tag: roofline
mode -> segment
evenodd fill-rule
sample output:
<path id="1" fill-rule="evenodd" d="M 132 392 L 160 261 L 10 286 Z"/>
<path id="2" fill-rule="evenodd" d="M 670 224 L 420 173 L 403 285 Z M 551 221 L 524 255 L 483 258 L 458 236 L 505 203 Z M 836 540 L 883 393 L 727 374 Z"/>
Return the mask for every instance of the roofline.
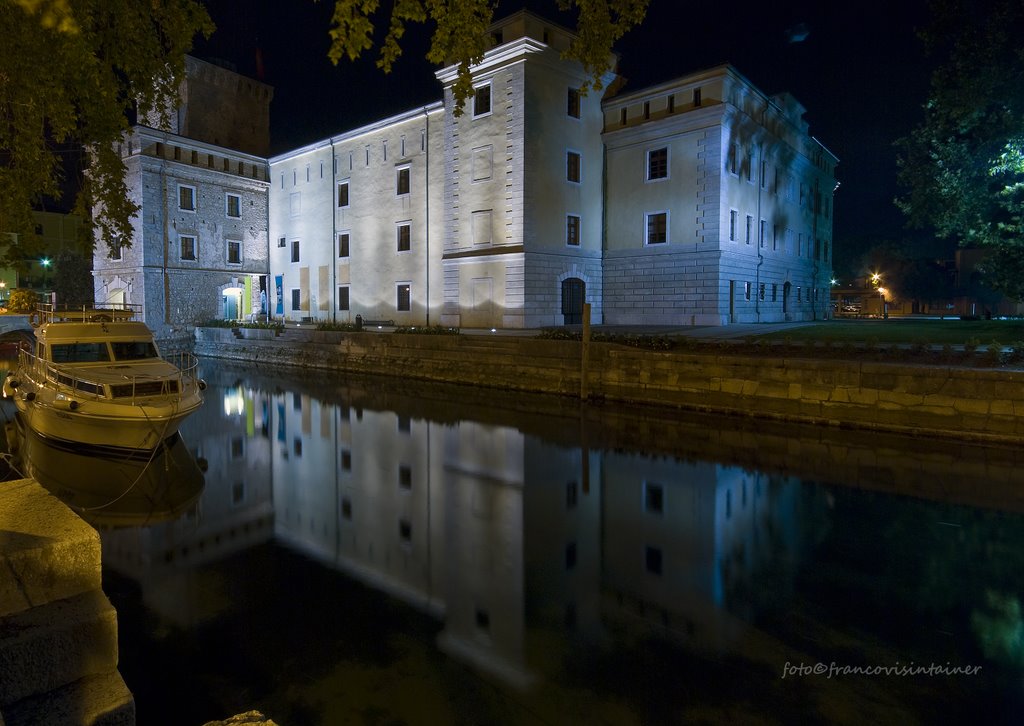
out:
<path id="1" fill-rule="evenodd" d="M 330 146 L 410 120 L 420 116 L 443 111 L 444 106 L 443 101 L 437 101 L 345 132 L 315 141 L 281 154 L 267 158 L 268 164 L 273 164 Z"/>
<path id="2" fill-rule="evenodd" d="M 136 124 L 131 127 L 132 132 L 166 142 L 171 141 L 182 146 L 189 146 L 208 151 L 215 151 L 221 155 L 253 161 L 267 163 L 267 158 L 251 154 L 227 147 L 212 144 L 141 124 Z"/>

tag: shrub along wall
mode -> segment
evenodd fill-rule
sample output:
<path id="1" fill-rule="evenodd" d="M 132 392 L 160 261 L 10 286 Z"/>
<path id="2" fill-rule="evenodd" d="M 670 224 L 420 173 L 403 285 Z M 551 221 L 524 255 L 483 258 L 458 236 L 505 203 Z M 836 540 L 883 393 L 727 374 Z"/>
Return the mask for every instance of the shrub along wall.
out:
<path id="1" fill-rule="evenodd" d="M 587 355 L 587 395 L 592 398 L 866 428 L 925 433 L 970 439 L 1024 440 L 1024 371 L 777 357 L 767 350 L 762 356 L 648 351 L 612 344 L 590 343 Z M 239 331 L 240 338 L 230 329 L 200 328 L 196 330 L 196 351 L 199 355 L 273 364 L 331 369 L 574 396 L 580 396 L 584 346 L 577 342 L 506 336 L 433 336 L 331 332 L 289 329 L 277 336 L 271 331 Z"/>

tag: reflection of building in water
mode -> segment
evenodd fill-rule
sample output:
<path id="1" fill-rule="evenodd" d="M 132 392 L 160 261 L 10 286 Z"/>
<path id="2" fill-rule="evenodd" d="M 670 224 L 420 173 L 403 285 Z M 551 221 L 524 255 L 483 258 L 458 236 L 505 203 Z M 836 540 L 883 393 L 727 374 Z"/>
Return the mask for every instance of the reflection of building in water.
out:
<path id="1" fill-rule="evenodd" d="M 207 461 L 206 487 L 195 511 L 176 521 L 148 527 L 111 530 L 102 533 L 104 565 L 141 583 L 146 603 L 176 624 L 189 625 L 212 617 L 229 603 L 219 578 L 204 572 L 198 567 L 272 539 L 274 516 L 271 485 L 268 397 L 238 384 L 208 389 L 205 404 L 181 426 L 183 438 L 194 447 L 194 455 Z"/>
<path id="2" fill-rule="evenodd" d="M 525 651 L 526 640 L 524 548 L 525 526 L 523 506 L 524 471 L 524 436 L 518 431 L 505 427 L 462 422 L 457 426 L 444 429 L 444 464 L 442 474 L 445 535 L 443 551 L 437 553 L 444 566 L 445 628 L 439 637 L 439 645 L 444 651 L 514 683 L 526 685 L 531 679 Z"/>
<path id="3" fill-rule="evenodd" d="M 441 461 L 437 444 L 432 444 L 431 424 L 389 412 L 371 411 L 324 403 L 301 393 L 290 393 L 275 396 L 273 466 L 277 537 L 315 557 L 410 602 L 436 610 L 434 590 L 439 577 L 430 554 L 441 545 L 440 509 L 431 505 L 431 469 Z"/>
<path id="4" fill-rule="evenodd" d="M 800 486 L 797 482 L 772 480 L 765 474 L 711 463 L 652 460 L 634 455 L 611 453 L 605 456 L 601 522 L 603 550 L 603 613 L 607 616 L 670 631 L 696 643 L 725 644 L 735 636 L 760 600 L 756 582 L 766 568 L 792 572 L 798 541 L 796 528 Z"/>
<path id="5" fill-rule="evenodd" d="M 658 630 L 696 642 L 727 643 L 760 603 L 758 578 L 765 569 L 791 571 L 797 545 L 798 485 L 727 466 L 555 447 L 510 428 L 465 421 L 447 426 L 386 412 L 326 404 L 303 394 L 276 395 L 273 407 L 273 474 L 277 537 L 317 559 L 444 619 L 438 645 L 446 652 L 513 684 L 527 685 L 545 665 L 534 661 L 551 648 L 528 648 L 539 637 L 548 643 L 572 629 L 599 636 L 624 626 Z"/>

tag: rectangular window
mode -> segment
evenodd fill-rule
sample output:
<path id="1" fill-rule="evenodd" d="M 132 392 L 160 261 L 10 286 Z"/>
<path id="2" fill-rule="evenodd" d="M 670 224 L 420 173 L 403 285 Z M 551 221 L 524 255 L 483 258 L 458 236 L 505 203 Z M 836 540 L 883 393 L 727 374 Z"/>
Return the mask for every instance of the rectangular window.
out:
<path id="1" fill-rule="evenodd" d="M 771 290 L 771 301 L 776 303 L 777 299 L 777 283 L 772 283 Z"/>
<path id="2" fill-rule="evenodd" d="M 226 196 L 226 216 L 232 218 L 240 218 L 241 215 L 240 210 L 240 195 L 228 194 Z"/>
<path id="3" fill-rule="evenodd" d="M 766 220 L 762 219 L 759 223 L 759 247 L 764 248 L 766 244 Z"/>
<path id="4" fill-rule="evenodd" d="M 567 94 L 567 114 L 571 117 L 576 118 L 580 118 L 580 101 L 581 101 L 579 89 L 569 88 Z"/>
<path id="5" fill-rule="evenodd" d="M 753 219 L 751 215 L 746 215 L 745 240 L 745 244 L 751 244 L 752 230 L 752 225 Z"/>
<path id="6" fill-rule="evenodd" d="M 627 123 L 627 109 L 623 107 L 620 111 L 620 125 L 625 126 Z"/>
<path id="7" fill-rule="evenodd" d="M 291 289 L 291 309 L 294 311 L 299 311 L 301 308 L 301 293 L 300 289 Z"/>
<path id="8" fill-rule="evenodd" d="M 397 168 L 396 185 L 396 194 L 400 196 L 403 195 L 408 195 L 410 192 L 410 167 L 403 167 L 398 169 Z"/>
<path id="9" fill-rule="evenodd" d="M 286 238 L 284 237 L 280 237 L 278 241 L 278 248 L 286 248 L 287 246 Z"/>
<path id="10" fill-rule="evenodd" d="M 667 243 L 668 239 L 668 228 L 667 226 L 668 212 L 655 212 L 646 215 L 646 244 L 658 244 Z"/>
<path id="11" fill-rule="evenodd" d="M 411 226 L 408 224 L 401 224 L 397 226 L 397 252 L 409 251 L 411 248 Z"/>
<path id="12" fill-rule="evenodd" d="M 182 211 L 196 211 L 195 197 L 196 191 L 194 187 L 182 185 L 178 185 L 178 208 Z"/>
<path id="13" fill-rule="evenodd" d="M 643 118 L 646 120 L 650 118 L 650 104 L 647 100 L 643 104 Z"/>
<path id="14" fill-rule="evenodd" d="M 735 210 L 730 210 L 730 216 L 729 239 L 731 241 L 736 241 L 737 228 L 738 220 L 738 212 Z"/>
<path id="15" fill-rule="evenodd" d="M 702 105 L 702 97 L 701 88 L 693 88 L 693 103 L 694 107 L 698 107 Z"/>
<path id="16" fill-rule="evenodd" d="M 234 240 L 227 240 L 227 264 L 241 264 L 242 258 L 241 242 Z"/>
<path id="17" fill-rule="evenodd" d="M 197 248 L 196 237 L 192 236 L 180 236 L 180 258 L 183 260 L 195 261 L 197 258 Z"/>
<path id="18" fill-rule="evenodd" d="M 407 312 L 411 310 L 411 285 L 408 283 L 399 283 L 396 287 L 396 310 L 402 312 Z"/>
<path id="19" fill-rule="evenodd" d="M 567 151 L 566 158 L 566 177 L 568 181 L 578 183 L 580 182 L 581 166 L 581 155 L 577 152 L 571 151 Z"/>
<path id="20" fill-rule="evenodd" d="M 651 180 L 664 179 L 668 177 L 668 150 L 666 146 L 662 148 L 649 150 L 647 154 L 647 181 Z"/>
<path id="21" fill-rule="evenodd" d="M 337 206 L 340 208 L 349 206 L 349 182 L 339 182 L 338 187 Z"/>
<path id="22" fill-rule="evenodd" d="M 295 263 L 300 261 L 300 240 L 293 240 L 291 244 L 291 262 Z"/>
<path id="23" fill-rule="evenodd" d="M 766 283 L 760 283 L 758 293 L 760 301 L 764 301 L 765 299 Z"/>
<path id="24" fill-rule="evenodd" d="M 727 157 L 726 168 L 729 173 L 735 175 L 737 174 L 738 152 L 738 148 L 736 144 L 730 144 Z"/>
<path id="25" fill-rule="evenodd" d="M 748 281 L 744 283 L 744 297 L 746 301 L 751 301 L 751 283 Z"/>
<path id="26" fill-rule="evenodd" d="M 339 258 L 348 258 L 350 255 L 350 233 L 340 233 L 338 236 L 338 254 Z"/>
<path id="27" fill-rule="evenodd" d="M 654 514 L 662 514 L 664 511 L 664 489 L 663 485 L 645 481 L 643 485 L 643 505 L 645 511 Z"/>
<path id="28" fill-rule="evenodd" d="M 338 311 L 349 311 L 350 307 L 349 296 L 349 286 L 338 286 L 338 294 L 337 298 L 338 302 Z"/>
<path id="29" fill-rule="evenodd" d="M 647 572 L 657 575 L 661 575 L 663 568 L 663 557 L 661 549 L 649 546 L 645 546 L 645 568 Z"/>
<path id="30" fill-rule="evenodd" d="M 566 244 L 570 246 L 580 246 L 580 217 L 576 215 L 567 215 L 567 223 Z"/>
<path id="31" fill-rule="evenodd" d="M 110 248 L 108 252 L 108 259 L 116 261 L 122 259 L 123 253 L 123 248 L 121 245 L 117 245 Z"/>
<path id="32" fill-rule="evenodd" d="M 802 302 L 802 289 L 799 285 L 797 288 L 797 294 L 796 296 L 797 302 Z"/>
<path id="33" fill-rule="evenodd" d="M 667 114 L 673 114 L 675 110 L 675 100 L 674 95 L 667 96 Z"/>
<path id="34" fill-rule="evenodd" d="M 490 84 L 478 87 L 474 90 L 473 107 L 473 113 L 474 117 L 485 115 L 491 113 L 491 89 Z"/>
<path id="35" fill-rule="evenodd" d="M 399 471 L 398 484 L 401 489 L 410 490 L 412 486 L 412 476 L 411 467 L 407 465 L 399 465 Z"/>

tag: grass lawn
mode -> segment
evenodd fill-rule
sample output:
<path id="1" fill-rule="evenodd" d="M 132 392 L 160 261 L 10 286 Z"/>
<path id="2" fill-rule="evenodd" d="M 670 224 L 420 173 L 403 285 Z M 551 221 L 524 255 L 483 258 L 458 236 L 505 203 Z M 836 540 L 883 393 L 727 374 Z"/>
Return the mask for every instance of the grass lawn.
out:
<path id="1" fill-rule="evenodd" d="M 764 335 L 757 337 L 770 340 L 786 340 L 806 342 L 824 341 L 860 343 L 872 341 L 880 343 L 916 343 L 961 345 L 970 341 L 976 341 L 979 346 L 987 346 L 994 342 L 1009 345 L 1024 341 L 1024 320 L 994 320 L 964 321 L 956 319 L 944 320 L 931 320 L 891 318 L 887 320 L 834 320 Z"/>

